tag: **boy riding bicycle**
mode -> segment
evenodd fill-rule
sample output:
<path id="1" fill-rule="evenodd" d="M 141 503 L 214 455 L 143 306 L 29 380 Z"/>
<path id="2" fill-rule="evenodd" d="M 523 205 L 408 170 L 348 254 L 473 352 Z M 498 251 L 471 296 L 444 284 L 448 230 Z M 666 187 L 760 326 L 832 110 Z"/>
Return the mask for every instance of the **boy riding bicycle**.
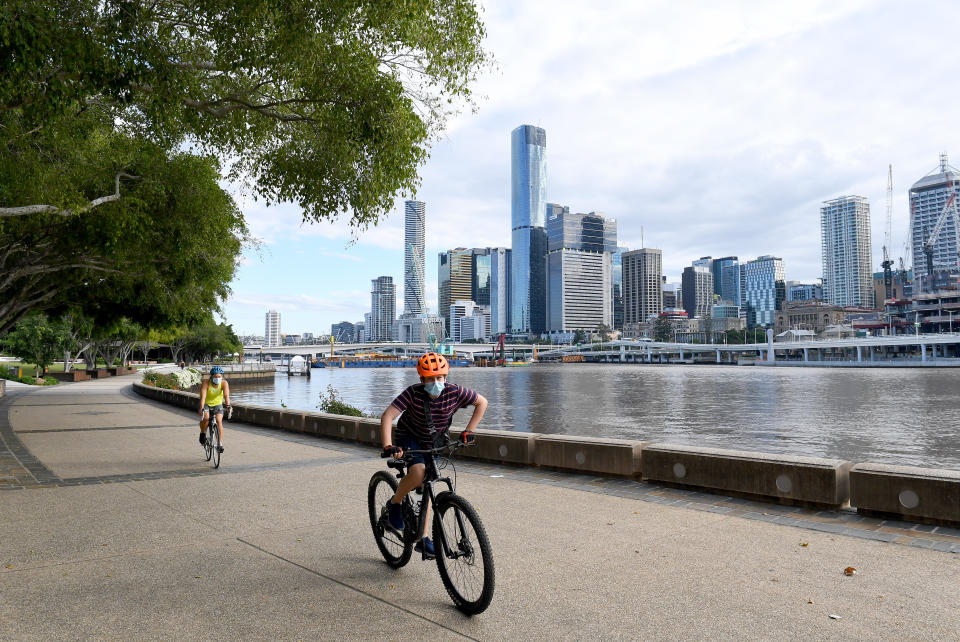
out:
<path id="1" fill-rule="evenodd" d="M 410 386 L 397 396 L 381 416 L 382 443 L 384 452 L 397 458 L 402 457 L 404 450 L 419 450 L 432 448 L 436 439 L 448 430 L 456 411 L 471 404 L 476 408 L 464 432 L 464 436 L 476 429 L 487 407 L 487 400 L 475 391 L 445 381 L 449 371 L 449 364 L 443 356 L 437 353 L 429 352 L 418 359 L 417 368 L 421 383 Z M 409 492 L 422 484 L 425 472 L 424 456 L 418 455 L 413 458 L 407 474 L 400 481 L 396 493 L 387 504 L 390 526 L 399 531 L 404 529 L 402 501 Z M 433 544 L 427 536 L 415 547 L 418 552 L 422 550 L 429 558 L 434 555 Z M 391 423 L 400 416 L 395 431 Z M 427 514 L 425 524 L 430 522 Z"/>
<path id="2" fill-rule="evenodd" d="M 208 423 L 211 419 L 211 413 L 214 416 L 220 437 L 218 451 L 223 454 L 223 431 L 222 422 L 225 407 L 229 408 L 229 386 L 222 376 L 224 372 L 222 366 L 213 366 L 210 371 L 210 379 L 202 384 L 200 394 L 200 412 L 201 416 L 199 441 L 201 445 L 205 445 L 205 433 Z"/>

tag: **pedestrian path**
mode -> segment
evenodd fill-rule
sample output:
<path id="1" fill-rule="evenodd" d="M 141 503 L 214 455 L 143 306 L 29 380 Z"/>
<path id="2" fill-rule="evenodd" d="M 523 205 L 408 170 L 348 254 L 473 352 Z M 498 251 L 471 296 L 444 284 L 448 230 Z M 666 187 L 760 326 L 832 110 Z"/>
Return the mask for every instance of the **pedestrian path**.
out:
<path id="1" fill-rule="evenodd" d="M 416 560 L 398 572 L 383 564 L 371 537 L 366 506 L 366 481 L 383 463 L 362 446 L 240 424 L 226 424 L 223 463 L 217 471 L 203 460 L 194 413 L 144 400 L 130 391 L 130 377 L 16 390 L 0 401 L 0 538 L 0 639 L 127 638 L 181 639 L 210 635 L 248 639 L 359 639 L 427 636 L 443 639 L 857 639 L 960 638 L 960 532 L 954 529 L 865 518 L 848 511 L 820 511 L 778 506 L 622 480 L 461 461 L 456 466 L 459 490 L 477 506 L 494 544 L 498 583 L 492 607 L 479 617 L 465 618 L 451 607 L 433 564 Z"/>

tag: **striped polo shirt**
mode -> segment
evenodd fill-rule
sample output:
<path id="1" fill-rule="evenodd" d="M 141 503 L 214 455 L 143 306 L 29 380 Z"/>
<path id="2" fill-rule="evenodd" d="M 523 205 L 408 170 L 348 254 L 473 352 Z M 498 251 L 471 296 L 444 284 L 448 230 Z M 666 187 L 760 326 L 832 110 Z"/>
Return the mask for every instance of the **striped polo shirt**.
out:
<path id="1" fill-rule="evenodd" d="M 432 398 L 425 392 L 423 384 L 415 384 L 406 389 L 390 404 L 402 412 L 394 435 L 401 436 L 408 436 L 427 442 L 421 445 L 428 446 L 435 436 L 430 430 L 424 414 L 424 399 L 428 400 L 432 421 L 437 433 L 443 432 L 449 428 L 456 411 L 476 402 L 478 395 L 475 391 L 448 382 L 438 397 Z"/>

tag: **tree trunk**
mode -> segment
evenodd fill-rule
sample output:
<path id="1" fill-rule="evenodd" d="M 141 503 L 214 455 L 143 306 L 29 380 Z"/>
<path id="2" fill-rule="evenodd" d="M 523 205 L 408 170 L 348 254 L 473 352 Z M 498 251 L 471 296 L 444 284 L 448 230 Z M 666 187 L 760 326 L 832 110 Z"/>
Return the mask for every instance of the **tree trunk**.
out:
<path id="1" fill-rule="evenodd" d="M 71 369 L 71 351 L 66 349 L 64 356 L 64 372 L 69 373 Z"/>

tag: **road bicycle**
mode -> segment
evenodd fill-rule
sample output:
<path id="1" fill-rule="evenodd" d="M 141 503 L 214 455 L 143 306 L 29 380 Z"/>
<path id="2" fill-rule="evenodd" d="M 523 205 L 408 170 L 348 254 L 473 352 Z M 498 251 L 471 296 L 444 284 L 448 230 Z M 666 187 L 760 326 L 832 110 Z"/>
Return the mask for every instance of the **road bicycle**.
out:
<path id="1" fill-rule="evenodd" d="M 420 450 L 404 450 L 402 457 L 389 460 L 387 466 L 398 471 L 395 475 L 383 470 L 376 472 L 370 480 L 368 488 L 368 505 L 370 521 L 376 543 L 387 564 L 394 569 L 400 568 L 409 562 L 415 544 L 426 535 L 426 507 L 431 506 L 433 515 L 432 534 L 436 561 L 442 582 L 453 602 L 460 611 L 471 615 L 483 612 L 492 600 L 495 583 L 495 573 L 491 544 L 477 512 L 467 500 L 455 493 L 455 479 L 441 475 L 455 452 L 466 445 L 461 442 L 448 442 L 435 448 Z M 403 498 L 404 529 L 402 533 L 390 526 L 386 505 L 395 493 L 400 479 L 405 476 L 414 455 L 424 455 L 426 469 L 423 485 Z M 447 489 L 437 494 L 434 487 L 446 483 Z M 425 547 L 421 552 L 423 559 L 429 559 Z M 422 495 L 418 502 L 411 499 L 414 494 Z"/>
<path id="2" fill-rule="evenodd" d="M 220 439 L 220 429 L 217 423 L 215 415 L 211 407 L 205 405 L 205 409 L 209 410 L 210 415 L 205 434 L 205 441 L 204 445 L 206 461 L 213 461 L 213 465 L 214 469 L 219 468 L 221 456 L 223 450 Z M 228 420 L 232 415 L 232 407 L 226 406 L 222 415 L 224 421 Z"/>

